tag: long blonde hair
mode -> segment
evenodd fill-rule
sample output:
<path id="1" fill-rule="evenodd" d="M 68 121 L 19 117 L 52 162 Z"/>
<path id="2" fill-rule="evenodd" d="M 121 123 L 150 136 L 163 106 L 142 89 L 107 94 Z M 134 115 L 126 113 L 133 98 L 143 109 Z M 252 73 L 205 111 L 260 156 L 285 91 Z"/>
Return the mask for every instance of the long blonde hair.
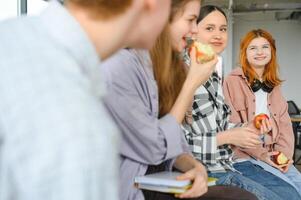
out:
<path id="1" fill-rule="evenodd" d="M 179 55 L 179 52 L 175 52 L 172 48 L 172 43 L 170 35 L 170 24 L 173 20 L 176 15 L 181 14 L 183 11 L 186 4 L 191 1 L 196 1 L 194 0 L 173 0 L 172 3 L 171 12 L 169 22 L 164 29 L 157 39 L 154 46 L 150 52 L 154 72 L 154 76 L 157 82 L 159 95 L 159 117 L 163 116 L 169 112 L 174 104 L 186 78 L 187 73 L 182 60 Z"/>

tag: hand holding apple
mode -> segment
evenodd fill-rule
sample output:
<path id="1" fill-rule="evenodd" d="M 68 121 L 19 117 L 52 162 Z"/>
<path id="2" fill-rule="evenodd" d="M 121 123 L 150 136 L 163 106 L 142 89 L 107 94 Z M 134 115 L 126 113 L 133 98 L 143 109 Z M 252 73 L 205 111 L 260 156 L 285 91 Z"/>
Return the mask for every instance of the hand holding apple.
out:
<path id="1" fill-rule="evenodd" d="M 272 157 L 275 164 L 279 165 L 283 165 L 288 164 L 289 160 L 282 152 L 278 152 L 277 154 L 273 155 L 273 157 Z"/>
<path id="2" fill-rule="evenodd" d="M 193 41 L 190 47 L 190 51 L 192 47 L 196 49 L 196 58 L 197 62 L 202 64 L 210 61 L 214 59 L 215 55 L 215 53 L 213 49 L 210 45 L 206 44 L 203 44 L 197 41 Z"/>
<path id="3" fill-rule="evenodd" d="M 261 144 L 262 146 L 262 142 L 258 140 L 258 134 L 255 128 L 247 127 L 236 127 L 238 128 L 233 128 L 226 131 L 224 132 L 227 134 L 222 134 L 227 136 L 225 137 L 227 138 L 226 142 L 222 144 L 232 144 L 239 147 L 244 148 L 258 148 Z M 218 135 L 218 141 L 221 136 L 222 135 L 220 135 L 219 137 Z"/>
<path id="4" fill-rule="evenodd" d="M 279 161 L 282 162 L 281 159 L 282 161 L 281 154 L 279 158 L 279 159 L 280 160 L 275 162 L 275 157 L 277 160 L 277 158 L 280 153 L 281 152 L 275 151 L 271 151 L 273 152 L 267 152 L 261 155 L 261 157 L 259 159 L 265 162 L 271 166 L 275 168 L 284 173 L 285 173 L 289 170 L 288 169 L 293 162 L 292 160 L 288 160 L 286 164 L 278 165 Z"/>
<path id="5" fill-rule="evenodd" d="M 288 172 L 289 168 L 294 162 L 292 159 L 289 159 L 288 163 L 284 165 L 281 166 L 282 170 L 283 174 L 284 173 Z"/>
<path id="6" fill-rule="evenodd" d="M 270 120 L 269 119 L 268 115 L 267 115 L 263 113 L 256 115 L 254 119 L 254 126 L 258 129 L 260 129 L 262 125 L 264 119 Z"/>
<path id="7" fill-rule="evenodd" d="M 193 90 L 195 90 L 202 84 L 206 81 L 208 80 L 208 79 L 212 74 L 215 68 L 217 61 L 217 57 L 215 54 L 213 60 L 207 62 L 202 64 L 198 62 L 196 56 L 196 48 L 192 48 L 189 55 L 190 57 L 190 64 L 185 82 L 184 84 L 188 84 L 186 85 L 195 89 Z"/>

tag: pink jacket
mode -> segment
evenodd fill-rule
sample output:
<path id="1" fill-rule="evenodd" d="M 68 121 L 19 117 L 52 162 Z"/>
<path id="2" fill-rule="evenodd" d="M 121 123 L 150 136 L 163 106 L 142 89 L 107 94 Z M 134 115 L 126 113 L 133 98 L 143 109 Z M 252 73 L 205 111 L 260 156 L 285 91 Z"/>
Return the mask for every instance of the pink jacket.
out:
<path id="1" fill-rule="evenodd" d="M 257 149 L 235 149 L 236 156 L 240 158 L 245 157 L 249 155 L 253 157 L 258 158 L 264 153 L 268 151 L 271 146 L 274 146 L 274 150 L 277 151 L 283 152 L 287 157 L 291 159 L 293 155 L 294 149 L 294 136 L 291 121 L 288 112 L 288 106 L 286 100 L 281 93 L 280 86 L 276 86 L 272 92 L 268 94 L 268 108 L 271 116 L 270 117 L 272 120 L 272 134 L 266 136 L 266 148 L 261 147 Z M 226 102 L 230 107 L 232 112 L 230 119 L 231 123 L 246 122 L 254 120 L 255 110 L 255 96 L 249 85 L 245 76 L 241 68 L 235 68 L 226 78 L 223 85 L 224 94 Z"/>

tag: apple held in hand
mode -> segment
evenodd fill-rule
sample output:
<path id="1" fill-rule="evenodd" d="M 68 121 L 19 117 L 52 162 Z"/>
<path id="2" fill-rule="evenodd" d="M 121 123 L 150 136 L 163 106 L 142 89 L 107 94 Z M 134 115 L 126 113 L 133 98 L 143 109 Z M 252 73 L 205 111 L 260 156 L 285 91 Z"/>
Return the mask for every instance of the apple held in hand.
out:
<path id="1" fill-rule="evenodd" d="M 201 42 L 194 41 L 192 44 L 190 49 L 194 47 L 195 47 L 196 51 L 196 58 L 198 63 L 205 63 L 210 61 L 214 59 L 215 53 L 213 49 L 210 45 L 199 43 Z"/>
<path id="2" fill-rule="evenodd" d="M 288 163 L 289 161 L 289 160 L 282 152 L 278 152 L 278 154 L 274 155 L 273 156 L 273 160 L 275 164 L 279 165 L 283 165 Z"/>
<path id="3" fill-rule="evenodd" d="M 254 125 L 257 129 L 261 129 L 260 128 L 262 124 L 262 121 L 265 119 L 269 119 L 268 115 L 267 115 L 263 113 L 256 115 L 254 119 Z"/>

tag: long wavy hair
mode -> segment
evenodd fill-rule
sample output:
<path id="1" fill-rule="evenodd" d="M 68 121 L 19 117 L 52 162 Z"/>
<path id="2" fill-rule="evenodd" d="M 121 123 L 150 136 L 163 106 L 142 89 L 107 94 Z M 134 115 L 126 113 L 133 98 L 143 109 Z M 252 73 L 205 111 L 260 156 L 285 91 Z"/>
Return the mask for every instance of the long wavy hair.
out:
<path id="1" fill-rule="evenodd" d="M 271 59 L 270 61 L 265 67 L 262 79 L 267 84 L 271 87 L 274 87 L 280 85 L 282 81 L 279 77 L 279 67 L 277 62 L 275 41 L 270 33 L 264 30 L 260 29 L 254 29 L 246 34 L 244 38 L 241 40 L 240 47 L 240 55 L 239 57 L 241 66 L 244 73 L 248 78 L 248 80 L 249 84 L 253 83 L 254 79 L 258 78 L 256 73 L 254 69 L 252 68 L 247 59 L 247 48 L 252 40 L 256 38 L 261 37 L 265 38 L 269 43 L 271 47 Z"/>
<path id="2" fill-rule="evenodd" d="M 169 112 L 174 104 L 180 92 L 187 75 L 187 71 L 182 60 L 179 55 L 179 52 L 174 51 L 172 48 L 172 43 L 170 35 L 170 23 L 173 22 L 175 16 L 182 14 L 183 11 L 186 4 L 191 1 L 196 1 L 194 0 L 172 0 L 171 12 L 170 14 L 169 21 L 164 28 L 164 29 L 157 39 L 153 47 L 150 52 L 150 54 L 153 66 L 154 74 L 158 87 L 159 99 L 159 117 L 163 116 Z"/>

